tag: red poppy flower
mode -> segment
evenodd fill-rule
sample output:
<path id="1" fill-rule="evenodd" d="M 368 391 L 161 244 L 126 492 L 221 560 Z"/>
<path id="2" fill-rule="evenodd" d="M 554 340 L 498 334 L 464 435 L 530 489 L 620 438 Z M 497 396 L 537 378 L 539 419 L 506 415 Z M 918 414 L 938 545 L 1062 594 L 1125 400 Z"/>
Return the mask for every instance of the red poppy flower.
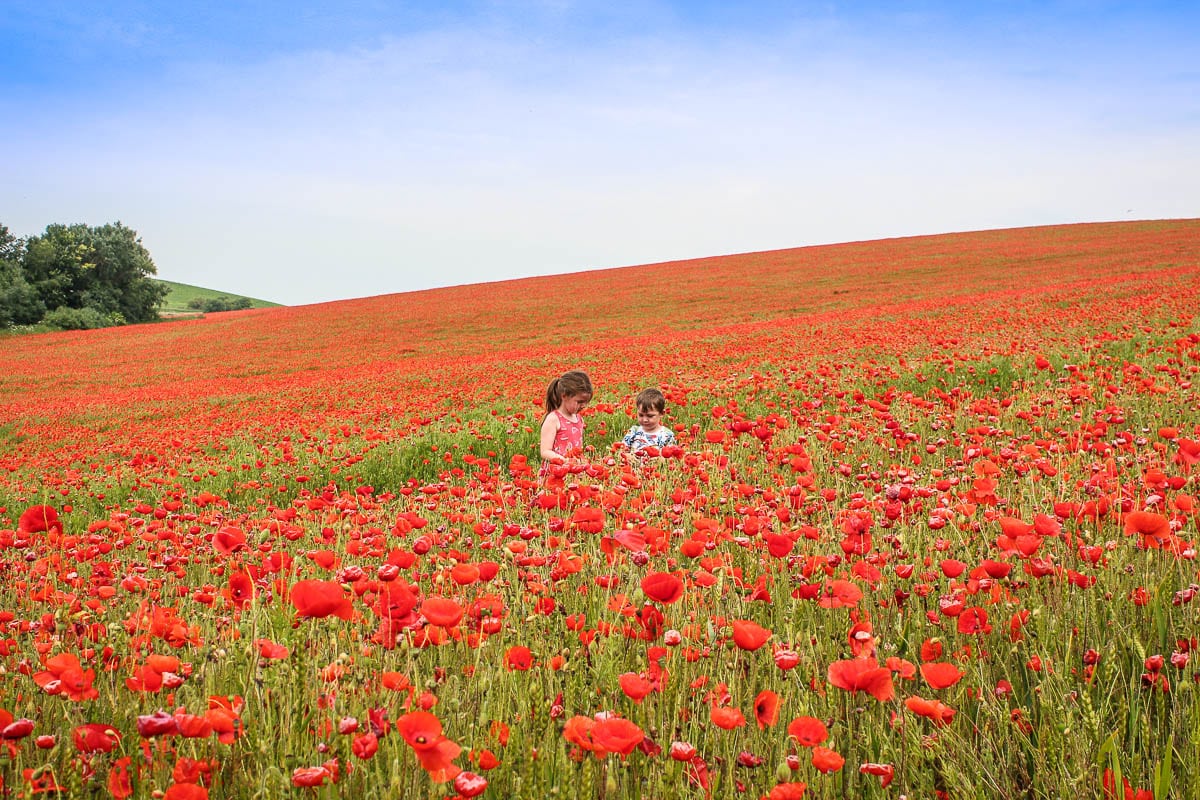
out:
<path id="1" fill-rule="evenodd" d="M 358 759 L 367 760 L 373 757 L 378 750 L 379 746 L 378 738 L 374 732 L 369 732 L 355 737 L 351 744 L 351 751 Z"/>
<path id="2" fill-rule="evenodd" d="M 893 765 L 889 764 L 869 763 L 865 763 L 861 765 L 859 770 L 861 774 L 868 774 L 880 777 L 881 788 L 886 788 L 893 782 L 895 770 Z"/>
<path id="3" fill-rule="evenodd" d="M 684 590 L 684 583 L 676 574 L 661 572 L 654 572 L 646 575 L 642 580 L 640 585 L 643 592 L 650 599 L 663 604 L 672 604 L 676 602 L 682 597 Z"/>
<path id="4" fill-rule="evenodd" d="M 892 671 L 897 676 L 903 679 L 910 680 L 915 677 L 917 670 L 916 665 L 900 657 L 892 656 L 886 659 L 885 663 L 888 669 Z"/>
<path id="5" fill-rule="evenodd" d="M 894 697 L 894 689 L 890 670 L 878 666 L 874 657 L 850 659 L 832 662 L 827 669 L 827 680 L 833 685 L 844 690 L 854 692 L 862 691 L 870 694 L 881 702 L 886 702 Z"/>
<path id="6" fill-rule="evenodd" d="M 1169 520 L 1164 515 L 1145 511 L 1135 511 L 1126 515 L 1124 519 L 1124 529 L 1126 534 L 1142 536 L 1142 545 L 1151 548 L 1160 548 L 1163 542 L 1168 541 L 1172 536 Z"/>
<path id="7" fill-rule="evenodd" d="M 952 686 L 960 680 L 964 674 L 953 664 L 945 662 L 923 663 L 920 668 L 921 675 L 930 686 L 935 689 L 944 689 Z"/>
<path id="8" fill-rule="evenodd" d="M 811 756 L 811 762 L 813 767 L 819 772 L 827 774 L 840 771 L 844 765 L 845 759 L 837 752 L 829 748 L 822 746 L 818 746 L 813 748 Z"/>
<path id="9" fill-rule="evenodd" d="M 530 648 L 522 645 L 514 645 L 507 650 L 505 656 L 505 666 L 508 671 L 526 671 L 531 668 L 533 661 L 533 657 Z"/>
<path id="10" fill-rule="evenodd" d="M 450 576 L 455 583 L 461 586 L 469 585 L 477 582 L 480 578 L 480 570 L 477 565 L 469 563 L 459 563 L 452 568 Z"/>
<path id="11" fill-rule="evenodd" d="M 22 739 L 32 734 L 34 727 L 34 722 L 27 718 L 22 718 L 14 720 L 9 712 L 3 711 L 0 715 L 0 739 L 9 741 Z"/>
<path id="12" fill-rule="evenodd" d="M 778 694 L 770 690 L 763 690 L 756 696 L 754 704 L 754 714 L 757 725 L 760 730 L 777 725 L 781 700 Z"/>
<path id="13" fill-rule="evenodd" d="M 595 719 L 580 715 L 575 715 L 566 722 L 563 731 L 563 739 L 585 750 L 590 752 L 595 750 L 595 744 L 593 740 L 593 733 L 595 725 Z"/>
<path id="14" fill-rule="evenodd" d="M 229 744 L 240 738 L 244 731 L 240 714 L 245 701 L 239 696 L 220 696 L 214 695 L 209 697 L 209 707 L 204 716 L 221 743 Z"/>
<path id="15" fill-rule="evenodd" d="M 905 704 L 908 709 L 914 713 L 930 719 L 934 725 L 940 727 L 950 725 L 957 711 L 937 700 L 927 700 L 917 696 L 906 698 Z"/>
<path id="16" fill-rule="evenodd" d="M 51 793 L 58 794 L 65 791 L 63 787 L 58 784 L 53 769 L 49 768 L 40 768 L 36 770 L 32 768 L 24 768 L 21 775 L 29 785 L 31 794 Z"/>
<path id="17" fill-rule="evenodd" d="M 967 565 L 962 561 L 954 559 L 946 559 L 940 562 L 940 569 L 947 578 L 956 578 L 964 572 Z"/>
<path id="18" fill-rule="evenodd" d="M 293 585 L 290 591 L 290 599 L 297 611 L 297 616 L 301 618 L 322 618 L 333 616 L 346 620 L 352 619 L 354 613 L 351 599 L 346 596 L 341 584 L 333 581 L 311 580 L 302 580 Z"/>
<path id="19" fill-rule="evenodd" d="M 827 580 L 822 596 L 818 602 L 821 607 L 834 609 L 839 608 L 856 608 L 863 595 L 862 590 L 851 581 L 841 579 Z"/>
<path id="20" fill-rule="evenodd" d="M 235 570 L 229 576 L 226 588 L 222 591 L 222 595 L 233 607 L 244 610 L 252 603 L 255 595 L 255 586 L 251 577 L 245 570 Z"/>
<path id="21" fill-rule="evenodd" d="M 619 685 L 624 694 L 638 704 L 652 691 L 651 682 L 638 673 L 622 673 L 618 678 Z"/>
<path id="22" fill-rule="evenodd" d="M 752 621 L 746 620 L 734 620 L 732 624 L 733 630 L 733 641 L 741 650 L 753 651 L 763 646 L 773 634 L 770 630 L 762 627 Z"/>
<path id="23" fill-rule="evenodd" d="M 72 740 L 75 746 L 81 753 L 110 752 L 118 746 L 121 736 L 112 726 L 96 723 L 89 723 L 75 727 L 72 732 Z"/>
<path id="24" fill-rule="evenodd" d="M 777 784 L 770 790 L 766 796 L 767 800 L 802 800 L 808 785 L 803 782 L 787 782 Z"/>
<path id="25" fill-rule="evenodd" d="M 175 783 L 167 789 L 163 796 L 164 800 L 208 800 L 208 792 L 206 788 L 200 785 L 193 783 Z"/>
<path id="26" fill-rule="evenodd" d="M 688 762 L 697 756 L 698 751 L 692 744 L 676 740 L 670 745 L 669 754 L 672 759 L 681 762 Z"/>
<path id="27" fill-rule="evenodd" d="M 421 765 L 429 774 L 431 780 L 441 783 L 450 780 L 462 770 L 451 762 L 461 753 L 461 747 L 443 735 L 441 722 L 434 714 L 424 711 L 414 711 L 399 717 L 395 723 L 395 728 L 414 751 Z"/>
<path id="28" fill-rule="evenodd" d="M 472 754 L 472 759 L 482 770 L 489 771 L 498 767 L 501 762 L 494 752 L 486 748 Z"/>
<path id="29" fill-rule="evenodd" d="M 822 721 L 810 716 L 805 716 L 792 719 L 787 728 L 787 733 L 802 747 L 814 747 L 823 743 L 829 736 L 828 730 Z"/>
<path id="30" fill-rule="evenodd" d="M 63 695 L 76 702 L 99 698 L 99 691 L 92 686 L 95 676 L 94 669 L 83 669 L 78 657 L 71 653 L 62 653 L 45 660 L 46 670 L 36 673 L 32 676 L 36 684 L 49 694 Z"/>
<path id="31" fill-rule="evenodd" d="M 205 716 L 188 714 L 177 710 L 175 716 L 177 727 L 179 734 L 185 738 L 206 738 L 212 734 L 213 730 L 212 724 Z"/>
<path id="32" fill-rule="evenodd" d="M 245 533 L 239 528 L 231 526 L 222 526 L 213 537 L 213 545 L 216 552 L 221 555 L 229 555 L 235 551 L 247 549 Z"/>
<path id="33" fill-rule="evenodd" d="M 966 609 L 957 617 L 957 629 L 960 634 L 986 634 L 991 632 L 992 627 L 988 622 L 988 615 L 985 609 L 973 606 Z"/>
<path id="34" fill-rule="evenodd" d="M 147 738 L 165 735 L 173 735 L 178 733 L 178 723 L 173 714 L 160 710 L 151 715 L 138 715 L 137 720 L 137 730 L 140 737 Z"/>
<path id="35" fill-rule="evenodd" d="M 645 739 L 645 735 L 641 728 L 631 721 L 619 717 L 609 716 L 603 719 L 597 720 L 592 730 L 592 739 L 597 751 L 619 754 L 624 759 Z"/>
<path id="36" fill-rule="evenodd" d="M 1200 463 L 1200 440 L 1195 440 L 1180 438 L 1177 442 L 1179 449 L 1175 457 L 1175 462 L 1188 467 Z"/>
<path id="37" fill-rule="evenodd" d="M 712 705 L 710 712 L 710 718 L 714 725 L 725 730 L 730 730 L 742 727 L 746 724 L 745 717 L 739 709 L 733 707 Z"/>
<path id="38" fill-rule="evenodd" d="M 301 767 L 294 769 L 291 781 L 294 786 L 311 788 L 324 785 L 325 781 L 332 778 L 332 774 L 329 769 L 323 766 L 318 766 L 314 767 Z"/>
<path id="39" fill-rule="evenodd" d="M 1018 518 L 1008 517 L 1000 517 L 998 520 L 1003 535 L 1013 539 L 1028 535 L 1034 531 L 1034 526 L 1026 523 Z"/>
<path id="40" fill-rule="evenodd" d="M 18 531 L 25 534 L 43 532 L 56 531 L 61 532 L 62 528 L 57 512 L 53 507 L 46 505 L 37 505 L 29 508 L 20 515 L 18 522 Z"/>
<path id="41" fill-rule="evenodd" d="M 475 797 L 483 793 L 486 789 L 488 785 L 487 779 L 482 776 L 472 772 L 462 771 L 454 779 L 453 786 L 455 791 L 459 796 L 468 798 Z"/>
<path id="42" fill-rule="evenodd" d="M 464 610 L 454 599 L 438 596 L 432 596 L 424 600 L 420 607 L 420 612 L 431 624 L 449 628 L 456 626 L 464 615 Z"/>
<path id="43" fill-rule="evenodd" d="M 418 595 L 415 587 L 411 587 L 401 580 L 392 580 L 381 585 L 378 589 L 379 593 L 373 608 L 379 616 L 394 623 L 402 625 L 412 622 L 417 622 L 415 616 L 410 616 L 417 605 Z"/>
<path id="44" fill-rule="evenodd" d="M 290 651 L 287 647 L 265 638 L 255 639 L 254 645 L 258 648 L 259 658 L 276 660 L 285 659 L 290 655 Z"/>
<path id="45" fill-rule="evenodd" d="M 128 755 L 114 760 L 107 777 L 106 782 L 107 789 L 115 800 L 124 800 L 133 794 L 132 784 L 128 769 L 132 759 Z"/>

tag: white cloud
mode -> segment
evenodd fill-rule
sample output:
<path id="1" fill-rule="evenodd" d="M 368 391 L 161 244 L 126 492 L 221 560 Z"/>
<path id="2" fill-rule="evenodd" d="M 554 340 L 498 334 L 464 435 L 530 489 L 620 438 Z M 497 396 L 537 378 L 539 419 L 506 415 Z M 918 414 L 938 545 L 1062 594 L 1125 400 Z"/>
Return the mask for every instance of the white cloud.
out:
<path id="1" fill-rule="evenodd" d="M 927 51 L 858 41 L 828 22 L 751 38 L 640 37 L 594 46 L 477 28 L 388 37 L 372 48 L 300 53 L 246 66 L 192 63 L 147 84 L 146 93 L 111 99 L 73 126 L 48 119 L 21 143 L 31 157 L 10 176 L 24 188 L 23 219 L 37 222 L 121 219 L 142 233 L 163 277 L 285 302 L 310 302 L 535 274 L 886 236 L 1093 219 L 1196 215 L 1195 117 L 1179 119 L 1179 102 L 1195 79 L 1138 94 L 1132 84 L 1120 98 L 1083 72 L 1066 76 L 973 57 L 961 46 Z M 1123 107 L 1140 111 L 1142 125 L 1121 115 Z"/>

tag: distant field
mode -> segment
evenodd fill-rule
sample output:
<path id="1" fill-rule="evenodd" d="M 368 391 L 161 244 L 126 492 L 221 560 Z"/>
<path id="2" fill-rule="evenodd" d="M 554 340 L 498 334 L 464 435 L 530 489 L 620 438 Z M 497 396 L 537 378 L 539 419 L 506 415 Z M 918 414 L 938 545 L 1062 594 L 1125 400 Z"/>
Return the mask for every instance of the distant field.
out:
<path id="1" fill-rule="evenodd" d="M 225 298 L 236 300 L 244 296 L 165 280 L 158 281 L 171 289 L 160 312 L 168 315 L 177 314 L 197 314 L 198 310 L 189 306 L 189 302 L 198 298 L 204 300 L 210 299 Z M 277 307 L 281 304 L 254 298 L 246 298 L 250 303 L 252 308 L 262 308 Z"/>
<path id="2" fill-rule="evenodd" d="M 41 334 L 0 340 L 0 742 L 3 797 L 235 799 L 352 797 L 826 800 L 981 799 L 1182 800 L 1200 797 L 1200 303 L 1200 219 L 997 230 L 772 251 L 227 314 L 175 323 Z M 593 379 L 583 447 L 543 471 L 538 454 L 548 381 L 575 367 Z M 676 443 L 635 457 L 625 445 L 640 388 L 660 387 Z"/>

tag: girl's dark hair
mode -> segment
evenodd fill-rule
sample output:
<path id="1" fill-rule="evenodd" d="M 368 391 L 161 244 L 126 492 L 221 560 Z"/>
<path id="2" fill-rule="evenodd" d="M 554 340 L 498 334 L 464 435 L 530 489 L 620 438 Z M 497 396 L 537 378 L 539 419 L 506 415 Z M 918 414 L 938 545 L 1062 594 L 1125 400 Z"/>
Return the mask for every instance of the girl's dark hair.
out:
<path id="1" fill-rule="evenodd" d="M 547 390 L 545 404 L 547 413 L 551 413 L 560 407 L 565 398 L 580 395 L 593 395 L 593 388 L 589 376 L 583 371 L 574 370 L 565 373 L 551 382 Z"/>
<path id="2" fill-rule="evenodd" d="M 665 411 L 665 398 L 662 392 L 655 388 L 648 388 L 640 391 L 636 398 L 636 405 L 639 410 L 643 409 L 656 411 L 661 414 Z"/>

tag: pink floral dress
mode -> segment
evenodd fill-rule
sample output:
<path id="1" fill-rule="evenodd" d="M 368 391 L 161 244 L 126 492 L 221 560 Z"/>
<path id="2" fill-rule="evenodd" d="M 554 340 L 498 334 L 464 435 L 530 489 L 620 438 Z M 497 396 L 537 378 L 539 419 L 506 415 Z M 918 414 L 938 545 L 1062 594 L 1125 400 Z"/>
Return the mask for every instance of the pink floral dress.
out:
<path id="1" fill-rule="evenodd" d="M 566 457 L 575 454 L 582 449 L 585 423 L 582 417 L 573 421 L 556 410 L 551 412 L 557 416 L 559 423 L 558 429 L 551 447 L 554 452 Z M 539 472 L 539 476 L 544 479 L 550 474 L 551 463 L 543 460 Z"/>

